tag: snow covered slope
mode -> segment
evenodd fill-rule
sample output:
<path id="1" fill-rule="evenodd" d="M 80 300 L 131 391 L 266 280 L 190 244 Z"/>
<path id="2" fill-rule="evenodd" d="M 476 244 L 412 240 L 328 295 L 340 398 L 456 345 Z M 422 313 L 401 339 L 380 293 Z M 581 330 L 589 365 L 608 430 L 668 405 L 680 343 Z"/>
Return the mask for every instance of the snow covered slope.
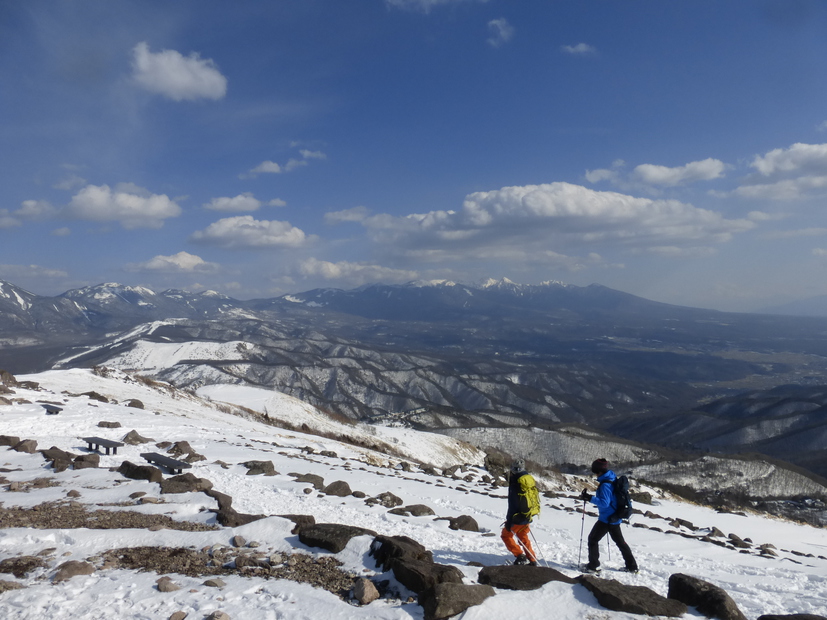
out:
<path id="1" fill-rule="evenodd" d="M 214 525 L 216 501 L 202 493 L 160 494 L 158 484 L 128 479 L 113 470 L 125 460 L 143 464 L 140 453 L 160 450 L 153 443 L 185 441 L 207 459 L 193 463 L 191 472 L 212 482 L 216 490 L 232 495 L 234 509 L 248 514 L 311 514 L 318 521 L 367 527 L 381 534 L 410 536 L 432 551 L 436 562 L 457 566 L 468 583 L 475 583 L 479 569 L 468 563 L 502 564 L 508 557 L 498 535 L 505 511 L 505 491 L 485 480 L 479 452 L 449 438 L 422 433 L 336 423 L 309 406 L 282 395 L 249 388 L 214 386 L 200 391 L 200 398 L 114 372 L 101 376 L 90 371 L 71 370 L 17 377 L 41 386 L 12 387 L 14 404 L 0 406 L 0 434 L 38 440 L 38 448 L 56 447 L 80 454 L 87 453 L 83 437 L 93 435 L 119 440 L 132 429 L 154 442 L 121 447 L 117 455 L 102 455 L 99 468 L 54 472 L 39 454 L 27 454 L 0 447 L 1 509 L 36 507 L 48 502 L 77 502 L 91 510 L 124 511 Z M 423 611 L 397 583 L 397 594 L 360 608 L 325 590 L 287 580 L 225 575 L 223 588 L 204 586 L 205 577 L 170 574 L 182 589 L 164 594 L 154 587 L 159 574 L 104 566 L 103 553 L 112 549 L 137 546 L 211 548 L 240 534 L 265 554 L 302 552 L 321 559 L 332 554 L 300 543 L 288 519 L 272 516 L 240 527 L 198 531 L 163 529 L 38 529 L 0 525 L 0 561 L 22 555 L 40 556 L 46 565 L 20 577 L 0 573 L 0 578 L 25 587 L 0 593 L 0 613 L 5 618 L 167 618 L 177 610 L 197 619 L 221 609 L 232 618 L 421 620 Z M 642 569 L 638 576 L 611 570 L 621 566 L 618 552 L 602 550 L 606 576 L 628 584 L 645 585 L 665 596 L 669 575 L 682 571 L 724 587 L 750 620 L 767 613 L 827 613 L 827 530 L 752 515 L 720 514 L 701 506 L 677 502 L 650 489 L 657 499 L 648 516 L 636 516 L 625 533 Z M 515 617 L 526 620 L 553 617 L 568 620 L 592 618 L 629 620 L 634 615 L 604 610 L 584 587 L 552 582 L 533 592 L 502 591 L 464 613 L 463 620 Z M 569 476 L 539 481 L 558 496 L 543 498 L 543 513 L 533 527 L 542 562 L 574 577 L 580 552 L 581 527 L 590 527 L 595 516 L 580 516 L 576 496 L 587 481 Z M 395 582 L 391 573 L 381 573 L 367 555 L 370 537 L 356 537 L 336 558 L 355 575 Z M 387 508 L 364 501 L 385 492 L 395 493 L 406 505 L 426 504 L 436 516 L 415 517 L 390 514 Z M 292 473 L 321 475 L 326 483 L 342 480 L 361 496 L 329 496 L 297 481 Z M 89 559 L 99 570 L 58 583 L 50 581 L 58 563 Z M 699 540 L 714 528 L 755 541 L 745 552 Z M 415 460 L 441 467 L 464 464 L 464 472 L 439 476 L 402 464 Z M 473 516 L 481 532 L 454 531 L 442 517 Z M 269 459 L 278 474 L 253 477 L 242 462 Z M 233 415 L 227 402 L 268 412 L 270 425 L 251 415 Z M 342 435 L 378 447 L 387 445 L 392 454 L 336 441 Z M 46 415 L 39 401 L 54 402 L 63 408 L 59 415 Z M 774 544 L 776 557 L 758 554 L 759 544 Z M 278 420 L 289 422 L 292 429 L 315 430 L 324 436 L 279 428 Z M 121 428 L 99 428 L 99 421 L 120 422 Z M 92 391 L 109 399 L 108 403 L 82 394 Z M 692 610 L 685 619 L 700 617 Z"/>

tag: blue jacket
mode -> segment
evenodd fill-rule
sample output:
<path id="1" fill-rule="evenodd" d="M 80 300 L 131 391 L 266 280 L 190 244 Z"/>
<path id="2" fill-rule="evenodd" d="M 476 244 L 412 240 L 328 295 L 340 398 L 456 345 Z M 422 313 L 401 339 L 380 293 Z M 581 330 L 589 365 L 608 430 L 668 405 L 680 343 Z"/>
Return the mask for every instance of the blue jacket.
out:
<path id="1" fill-rule="evenodd" d="M 508 494 L 508 506 L 506 518 L 507 525 L 522 525 L 530 523 L 531 519 L 526 516 L 529 508 L 526 499 L 520 496 L 520 492 L 519 479 L 528 473 L 524 470 L 510 475 Z"/>
<path id="2" fill-rule="evenodd" d="M 621 523 L 620 519 L 609 520 L 615 512 L 617 508 L 612 485 L 616 478 L 615 474 L 611 469 L 597 478 L 599 485 L 595 493 L 590 502 L 598 508 L 598 520 L 611 525 Z"/>

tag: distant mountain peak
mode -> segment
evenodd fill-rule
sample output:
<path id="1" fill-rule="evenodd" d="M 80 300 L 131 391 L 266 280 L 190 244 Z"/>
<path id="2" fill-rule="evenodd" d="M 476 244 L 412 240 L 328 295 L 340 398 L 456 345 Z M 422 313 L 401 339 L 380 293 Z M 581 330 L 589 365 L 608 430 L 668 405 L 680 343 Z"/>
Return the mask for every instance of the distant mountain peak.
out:
<path id="1" fill-rule="evenodd" d="M 442 279 L 435 279 L 431 280 L 416 280 L 409 283 L 406 285 L 415 288 L 436 287 L 450 287 L 457 286 L 457 283 L 450 280 Z"/>
<path id="2" fill-rule="evenodd" d="M 534 286 L 515 282 L 505 277 L 500 279 L 488 278 L 479 285 L 480 289 L 520 290 Z M 555 280 L 546 280 L 535 286 L 548 288 L 555 287 L 562 287 L 569 288 L 575 286 L 564 282 Z"/>

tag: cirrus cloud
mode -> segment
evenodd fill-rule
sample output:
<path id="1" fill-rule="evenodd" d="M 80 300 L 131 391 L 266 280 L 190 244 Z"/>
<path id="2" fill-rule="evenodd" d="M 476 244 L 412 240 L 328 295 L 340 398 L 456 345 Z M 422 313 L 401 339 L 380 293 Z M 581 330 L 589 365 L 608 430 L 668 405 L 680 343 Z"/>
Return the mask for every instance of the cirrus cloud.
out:
<path id="1" fill-rule="evenodd" d="M 165 50 L 152 54 L 146 42 L 141 42 L 133 48 L 133 78 L 135 82 L 148 91 L 164 96 L 175 101 L 194 100 L 203 98 L 217 100 L 225 96 L 227 88 L 227 78 L 223 76 L 211 59 L 201 59 L 199 54 L 193 52 L 187 57 L 174 50 Z"/>
<path id="2" fill-rule="evenodd" d="M 194 232 L 190 239 L 195 242 L 219 246 L 230 249 L 285 248 L 297 248 L 308 244 L 317 238 L 313 235 L 307 235 L 300 229 L 284 221 L 276 221 L 256 220 L 250 215 L 222 219 L 209 225 L 206 229 Z"/>
<path id="3" fill-rule="evenodd" d="M 513 38 L 515 31 L 514 27 L 504 18 L 499 18 L 488 21 L 488 29 L 491 34 L 487 41 L 492 47 L 499 47 L 511 40 Z"/>

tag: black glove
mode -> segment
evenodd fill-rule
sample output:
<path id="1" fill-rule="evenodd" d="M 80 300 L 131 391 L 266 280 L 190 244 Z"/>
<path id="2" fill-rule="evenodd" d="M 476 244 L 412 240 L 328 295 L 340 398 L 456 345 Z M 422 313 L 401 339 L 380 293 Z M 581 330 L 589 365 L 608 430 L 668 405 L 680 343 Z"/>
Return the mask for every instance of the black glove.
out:
<path id="1" fill-rule="evenodd" d="M 585 489 L 583 489 L 582 494 L 581 492 L 580 498 L 584 501 L 590 501 L 592 497 L 592 495 Z"/>

